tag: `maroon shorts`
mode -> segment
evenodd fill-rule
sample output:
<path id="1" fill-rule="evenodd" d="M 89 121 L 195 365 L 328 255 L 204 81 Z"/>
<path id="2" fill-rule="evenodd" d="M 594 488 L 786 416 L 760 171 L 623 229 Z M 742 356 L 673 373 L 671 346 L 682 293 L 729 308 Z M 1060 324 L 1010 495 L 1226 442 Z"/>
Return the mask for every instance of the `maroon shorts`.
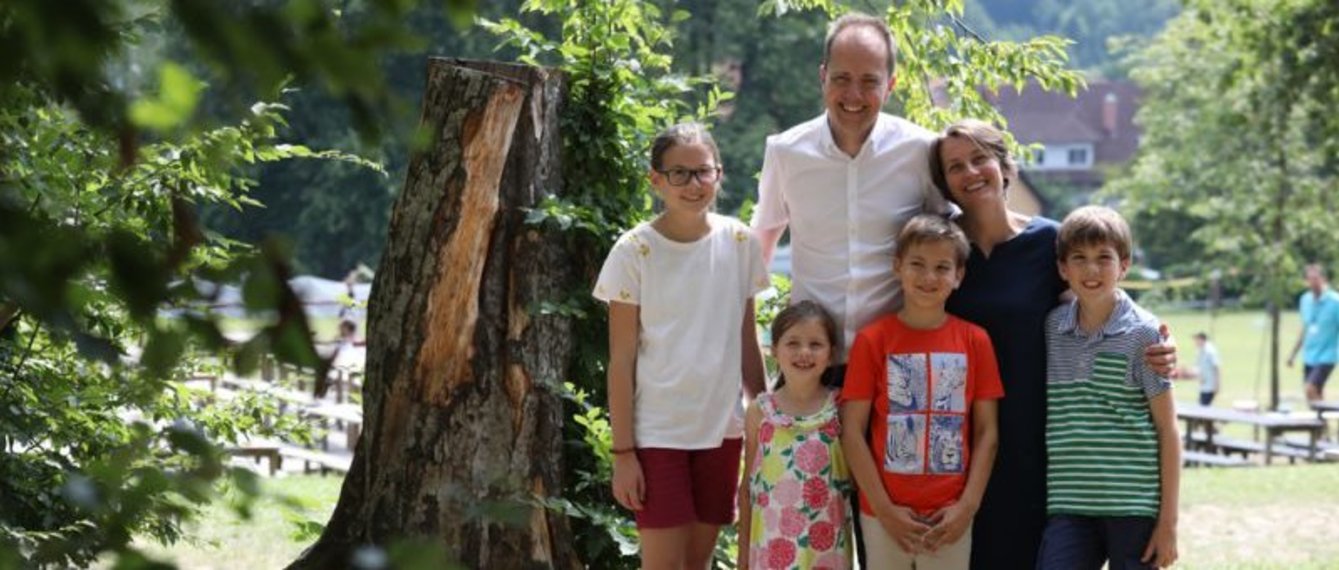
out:
<path id="1" fill-rule="evenodd" d="M 645 482 L 645 500 L 641 511 L 636 512 L 637 528 L 657 529 L 672 528 L 696 522 L 715 525 L 727 525 L 734 522 L 741 456 L 742 439 L 727 439 L 716 449 L 688 450 L 657 448 L 640 448 L 636 451 Z"/>

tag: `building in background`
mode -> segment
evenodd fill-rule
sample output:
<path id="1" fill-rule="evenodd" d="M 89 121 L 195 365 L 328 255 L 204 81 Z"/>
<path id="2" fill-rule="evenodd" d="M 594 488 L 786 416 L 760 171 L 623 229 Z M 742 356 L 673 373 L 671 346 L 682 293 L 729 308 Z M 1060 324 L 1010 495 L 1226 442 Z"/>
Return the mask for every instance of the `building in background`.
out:
<path id="1" fill-rule="evenodd" d="M 1122 167 L 1132 160 L 1139 146 L 1140 132 L 1133 119 L 1139 105 L 1140 91 L 1134 83 L 1122 80 L 1091 79 L 1087 88 L 1073 98 L 1061 93 L 1044 91 L 1034 83 L 1029 83 L 1020 93 L 1009 86 L 996 93 L 985 93 L 987 98 L 1007 120 L 1009 129 L 1020 143 L 1041 145 L 1041 151 L 1034 151 L 1033 159 L 1023 166 L 1026 182 L 1056 207 L 1049 215 L 1061 216 L 1075 205 L 1086 203 L 1091 195 L 1102 187 L 1111 171 Z"/>

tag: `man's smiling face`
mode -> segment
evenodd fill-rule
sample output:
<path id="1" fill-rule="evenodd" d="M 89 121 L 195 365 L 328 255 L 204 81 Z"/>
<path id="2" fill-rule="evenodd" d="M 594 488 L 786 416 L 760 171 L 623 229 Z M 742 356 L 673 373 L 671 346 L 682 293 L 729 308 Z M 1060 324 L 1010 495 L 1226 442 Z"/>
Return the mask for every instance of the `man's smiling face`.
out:
<path id="1" fill-rule="evenodd" d="M 867 28 L 853 26 L 841 32 L 833 41 L 828 62 L 820 68 L 820 77 L 831 130 L 838 142 L 863 142 L 873 127 L 893 85 L 888 58 L 888 48 L 879 34 Z"/>

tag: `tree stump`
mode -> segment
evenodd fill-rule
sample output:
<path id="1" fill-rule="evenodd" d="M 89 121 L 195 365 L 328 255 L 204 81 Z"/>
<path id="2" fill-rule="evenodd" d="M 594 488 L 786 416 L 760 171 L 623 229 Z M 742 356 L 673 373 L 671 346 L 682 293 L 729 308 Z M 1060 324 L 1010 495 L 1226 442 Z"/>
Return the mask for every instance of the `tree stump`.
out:
<path id="1" fill-rule="evenodd" d="M 441 549 L 465 568 L 579 568 L 564 516 L 536 506 L 536 499 L 558 496 L 562 488 L 562 402 L 559 391 L 573 355 L 570 319 L 534 312 L 539 301 L 563 299 L 575 286 L 565 239 L 524 223 L 524 209 L 561 190 L 559 111 L 565 92 L 565 81 L 555 71 L 516 65 L 434 58 L 430 60 L 421 122 L 435 134 L 433 147 L 412 157 L 404 189 L 393 207 L 388 241 L 370 294 L 365 395 L 365 427 L 334 513 L 321 538 L 289 568 L 342 568 L 374 561 L 403 540 Z"/>

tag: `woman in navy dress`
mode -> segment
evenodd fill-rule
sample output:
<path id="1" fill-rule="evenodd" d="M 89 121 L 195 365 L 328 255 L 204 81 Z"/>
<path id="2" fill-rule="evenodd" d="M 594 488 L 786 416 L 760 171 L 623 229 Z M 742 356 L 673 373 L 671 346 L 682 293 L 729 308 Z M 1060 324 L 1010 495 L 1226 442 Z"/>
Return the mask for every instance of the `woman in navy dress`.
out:
<path id="1" fill-rule="evenodd" d="M 999 453 L 973 526 L 972 569 L 1034 569 L 1046 517 L 1046 454 L 1045 443 L 1046 393 L 1045 318 L 1068 288 L 1057 270 L 1056 241 L 1059 225 L 1055 220 L 1013 212 L 1006 205 L 1007 191 L 1018 173 L 1001 131 L 983 121 L 965 120 L 948 127 L 932 146 L 930 156 L 932 179 L 941 192 L 963 211 L 956 220 L 973 244 L 962 283 L 948 300 L 947 311 L 985 328 L 994 345 L 1005 394 L 999 405 Z M 1168 373 L 1174 365 L 1175 349 L 1170 344 L 1150 347 L 1147 359 L 1154 368 Z"/>

